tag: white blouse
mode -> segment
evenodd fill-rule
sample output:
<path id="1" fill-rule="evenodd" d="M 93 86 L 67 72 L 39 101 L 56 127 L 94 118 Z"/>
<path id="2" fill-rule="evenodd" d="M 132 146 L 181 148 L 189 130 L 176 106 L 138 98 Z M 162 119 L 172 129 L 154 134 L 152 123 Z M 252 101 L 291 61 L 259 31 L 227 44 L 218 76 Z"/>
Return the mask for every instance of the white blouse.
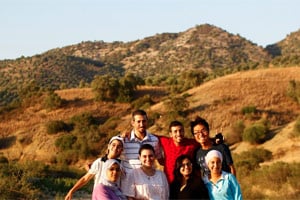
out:
<path id="1" fill-rule="evenodd" d="M 143 172 L 141 168 L 136 168 L 138 169 L 133 169 L 131 173 L 129 174 L 128 175 L 128 183 L 126 180 L 126 184 L 122 184 L 122 181 L 121 183 L 122 187 L 122 191 L 126 196 L 133 197 L 139 199 L 160 200 L 167 200 L 169 197 L 169 188 L 167 180 L 165 175 L 162 171 L 158 170 L 156 170 L 154 175 L 152 176 L 148 176 Z"/>

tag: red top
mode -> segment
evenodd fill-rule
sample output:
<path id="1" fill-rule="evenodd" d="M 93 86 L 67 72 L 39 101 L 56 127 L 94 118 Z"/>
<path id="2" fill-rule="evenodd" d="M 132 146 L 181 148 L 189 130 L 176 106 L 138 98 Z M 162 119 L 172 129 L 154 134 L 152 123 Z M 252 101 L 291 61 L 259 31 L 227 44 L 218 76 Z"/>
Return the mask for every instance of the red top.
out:
<path id="1" fill-rule="evenodd" d="M 175 163 L 178 156 L 185 154 L 189 155 L 192 159 L 194 159 L 194 155 L 196 148 L 200 146 L 194 139 L 190 139 L 186 138 L 181 142 L 179 146 L 176 146 L 172 138 L 167 137 L 163 136 L 158 136 L 159 139 L 162 147 L 164 151 L 164 163 L 165 161 L 164 167 L 164 171 L 166 175 L 168 182 L 170 183 L 172 182 L 174 178 L 173 171 L 175 167 Z"/>

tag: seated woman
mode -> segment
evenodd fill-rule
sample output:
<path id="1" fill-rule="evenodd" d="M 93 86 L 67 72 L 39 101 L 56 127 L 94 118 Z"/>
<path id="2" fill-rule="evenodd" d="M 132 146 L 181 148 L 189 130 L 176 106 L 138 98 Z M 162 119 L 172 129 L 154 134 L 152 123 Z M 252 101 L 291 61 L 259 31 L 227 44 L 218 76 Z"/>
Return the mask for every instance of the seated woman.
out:
<path id="1" fill-rule="evenodd" d="M 143 144 L 139 150 L 139 158 L 141 162 L 141 167 L 139 168 L 133 169 L 131 173 L 126 175 L 128 175 L 128 184 L 124 185 L 123 186 L 121 181 L 122 190 L 126 196 L 130 199 L 164 200 L 169 198 L 169 188 L 167 180 L 165 175 L 162 171 L 154 169 L 155 153 L 154 148 L 149 144 Z"/>
<path id="2" fill-rule="evenodd" d="M 216 150 L 212 150 L 207 153 L 207 154 L 205 158 L 206 166 L 207 164 L 209 171 L 210 169 L 210 174 L 205 176 L 204 178 L 204 182 L 208 190 L 210 199 L 213 200 L 231 199 L 232 200 L 241 200 L 242 196 L 240 186 L 237 181 L 236 177 L 232 174 L 228 172 L 222 171 L 222 163 L 223 157 L 221 153 Z"/>
<path id="3" fill-rule="evenodd" d="M 209 197 L 207 189 L 199 175 L 198 177 L 195 171 L 195 168 L 193 167 L 192 160 L 188 155 L 180 155 L 176 160 L 174 172 L 174 176 L 175 178 L 170 185 L 170 199 L 209 199 Z"/>
<path id="4" fill-rule="evenodd" d="M 92 200 L 123 200 L 127 199 L 125 195 L 124 196 L 117 184 L 120 178 L 121 174 L 121 167 L 119 162 L 115 159 L 109 159 L 104 163 L 103 170 L 104 174 L 102 183 L 98 184 L 94 189 L 92 195 Z"/>

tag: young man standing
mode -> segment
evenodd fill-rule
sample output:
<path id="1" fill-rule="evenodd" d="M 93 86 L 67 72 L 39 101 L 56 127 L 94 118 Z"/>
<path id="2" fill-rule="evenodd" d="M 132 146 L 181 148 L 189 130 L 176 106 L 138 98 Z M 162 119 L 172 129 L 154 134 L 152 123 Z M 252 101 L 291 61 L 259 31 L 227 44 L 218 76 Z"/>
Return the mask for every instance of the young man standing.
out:
<path id="1" fill-rule="evenodd" d="M 174 178 L 173 171 L 175 167 L 175 162 L 178 156 L 185 154 L 191 156 L 189 157 L 194 158 L 194 154 L 195 150 L 199 147 L 199 144 L 193 139 L 189 139 L 184 136 L 185 132 L 184 131 L 184 127 L 182 123 L 178 121 L 172 121 L 169 126 L 169 136 L 171 137 L 162 136 L 158 136 L 159 139 L 164 152 L 164 171 L 167 177 L 168 182 L 170 183 L 172 182 Z"/>
<path id="2" fill-rule="evenodd" d="M 139 154 L 138 152 L 140 147 L 144 144 L 148 144 L 152 145 L 155 151 L 156 157 L 160 164 L 161 163 L 162 157 L 161 147 L 158 138 L 149 132 L 147 130 L 148 120 L 147 113 L 143 110 L 137 110 L 132 113 L 132 117 L 131 124 L 133 128 L 129 136 L 130 137 L 124 137 L 124 150 L 121 156 L 122 162 L 122 164 L 124 168 L 126 173 L 131 171 L 133 169 L 138 168 L 142 165 L 139 159 Z"/>
<path id="3" fill-rule="evenodd" d="M 209 136 L 209 131 L 210 131 L 208 122 L 204 119 L 198 116 L 197 116 L 193 122 L 192 120 L 190 124 L 191 128 L 191 131 L 194 136 L 195 140 L 199 143 L 201 147 L 197 150 L 196 155 L 196 162 L 198 166 L 200 168 L 203 175 L 209 175 L 210 172 L 205 162 L 205 157 L 207 153 L 211 150 L 217 150 L 222 153 L 223 159 L 222 166 L 222 170 L 228 172 L 233 173 L 231 174 L 236 175 L 235 166 L 234 168 L 233 161 L 229 147 L 225 144 L 224 143 L 218 144 L 214 144 L 214 142 Z"/>

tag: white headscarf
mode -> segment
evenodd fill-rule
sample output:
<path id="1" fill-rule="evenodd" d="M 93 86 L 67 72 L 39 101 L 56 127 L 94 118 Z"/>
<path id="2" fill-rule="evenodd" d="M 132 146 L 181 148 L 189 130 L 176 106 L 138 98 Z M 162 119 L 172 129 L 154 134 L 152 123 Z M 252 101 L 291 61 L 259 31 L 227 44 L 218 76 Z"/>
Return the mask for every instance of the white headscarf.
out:
<path id="1" fill-rule="evenodd" d="M 210 150 L 212 151 L 209 151 L 205 157 L 205 162 L 208 167 L 208 163 L 212 158 L 216 157 L 220 159 L 222 163 L 223 159 L 223 157 L 221 153 L 219 151 L 215 150 Z"/>
<path id="2" fill-rule="evenodd" d="M 107 186 L 111 188 L 117 196 L 121 199 L 126 199 L 125 195 L 120 191 L 120 187 L 119 189 L 117 182 L 118 184 L 120 177 L 119 178 L 116 182 L 109 181 L 107 175 L 107 170 L 109 170 L 113 164 L 118 164 L 118 165 L 120 168 L 121 171 L 121 166 L 119 162 L 115 159 L 109 159 L 105 161 L 103 168 L 103 179 L 102 184 Z"/>
<path id="3" fill-rule="evenodd" d="M 109 140 L 109 144 L 110 144 L 115 140 L 117 140 L 121 142 L 124 147 L 124 142 L 123 138 L 117 135 L 118 136 L 114 136 Z"/>

